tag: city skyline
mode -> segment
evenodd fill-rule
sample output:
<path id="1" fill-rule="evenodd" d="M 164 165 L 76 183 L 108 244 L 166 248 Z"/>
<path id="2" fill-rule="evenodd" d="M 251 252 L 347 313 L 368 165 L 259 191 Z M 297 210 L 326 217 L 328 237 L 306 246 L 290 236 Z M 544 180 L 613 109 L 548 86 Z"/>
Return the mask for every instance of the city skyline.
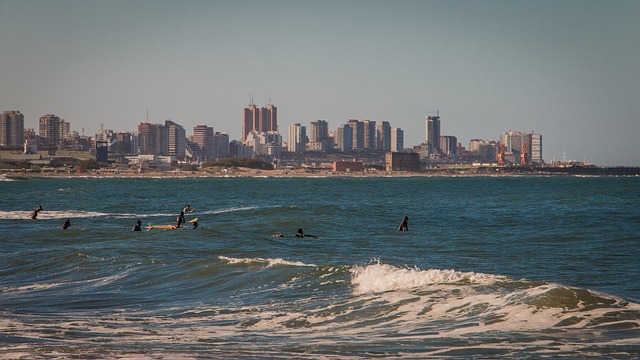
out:
<path id="1" fill-rule="evenodd" d="M 564 158 L 604 165 L 640 165 L 640 146 L 635 138 L 640 132 L 640 76 L 636 68 L 640 60 L 640 27 L 634 17 L 640 10 L 638 2 L 562 1 L 488 1 L 480 3 L 468 1 L 344 2 L 243 1 L 233 2 L 147 2 L 15 1 L 1 0 L 0 5 L 0 44 L 6 49 L 0 67 L 0 110 L 21 110 L 26 128 L 36 128 L 39 117 L 50 112 L 69 122 L 74 130 L 94 135 L 103 123 L 113 130 L 132 130 L 149 115 L 149 122 L 175 121 L 189 131 L 199 124 L 230 133 L 232 139 L 241 139 L 240 113 L 252 94 L 256 104 L 277 103 L 280 134 L 290 125 L 325 119 L 334 127 L 350 119 L 388 121 L 404 131 L 404 148 L 425 142 L 425 117 L 440 110 L 442 136 L 455 136 L 465 147 L 471 139 L 497 140 L 501 133 L 511 130 L 544 134 L 544 159 L 548 162 Z M 246 17 L 247 8 L 261 14 L 248 23 L 237 20 Z"/>

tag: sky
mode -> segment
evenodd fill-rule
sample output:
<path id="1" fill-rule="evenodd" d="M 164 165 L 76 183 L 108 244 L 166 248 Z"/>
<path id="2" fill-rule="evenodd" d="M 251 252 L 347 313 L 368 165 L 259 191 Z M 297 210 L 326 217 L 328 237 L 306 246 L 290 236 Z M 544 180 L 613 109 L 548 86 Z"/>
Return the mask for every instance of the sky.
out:
<path id="1" fill-rule="evenodd" d="M 0 111 L 19 110 L 25 115 L 25 127 L 38 129 L 38 117 L 51 112 L 71 123 L 71 129 L 92 136 L 102 127 L 116 131 L 135 131 L 142 121 L 161 123 L 169 119 L 185 127 L 188 136 L 196 125 L 206 125 L 240 139 L 243 108 L 252 100 L 260 107 L 270 102 L 277 106 L 279 129 L 286 141 L 288 125 L 325 119 L 333 129 L 351 119 L 385 121 L 404 130 L 406 148 L 426 142 L 426 116 L 441 113 L 441 135 L 453 135 L 467 148 L 470 139 L 499 140 L 500 134 L 509 130 L 541 133 L 544 161 L 578 160 L 605 166 L 640 166 L 640 1 L 544 0 L 403 1 L 349 0 L 295 1 L 63 0 L 0 0 Z"/>

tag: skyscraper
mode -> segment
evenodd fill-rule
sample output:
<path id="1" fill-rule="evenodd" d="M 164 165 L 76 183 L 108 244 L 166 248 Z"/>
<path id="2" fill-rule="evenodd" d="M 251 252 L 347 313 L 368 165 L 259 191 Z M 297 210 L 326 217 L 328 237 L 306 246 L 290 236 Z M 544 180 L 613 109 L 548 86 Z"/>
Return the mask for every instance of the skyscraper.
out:
<path id="1" fill-rule="evenodd" d="M 185 154 L 186 144 L 186 132 L 184 128 L 180 125 L 170 120 L 165 120 L 165 126 L 167 133 L 167 154 L 175 156 L 178 158 L 184 158 Z"/>
<path id="2" fill-rule="evenodd" d="M 253 130 L 261 132 L 277 131 L 278 126 L 277 119 L 277 107 L 269 103 L 265 107 L 259 108 L 251 101 L 247 108 L 244 108 L 243 114 L 242 133 L 242 142 L 244 143 L 248 134 Z"/>
<path id="3" fill-rule="evenodd" d="M 242 138 L 242 142 L 244 143 L 248 134 L 253 130 L 255 130 L 259 127 L 260 111 L 255 104 L 254 104 L 252 100 L 247 108 L 244 108 L 243 113 Z"/>
<path id="4" fill-rule="evenodd" d="M 213 156 L 214 150 L 214 141 L 213 143 L 214 132 L 213 128 L 205 125 L 196 125 L 193 130 L 193 141 L 199 148 L 202 153 L 203 158 L 207 159 Z"/>
<path id="5" fill-rule="evenodd" d="M 366 120 L 362 120 L 364 135 L 364 149 L 375 150 L 377 146 L 376 137 L 376 121 Z"/>
<path id="6" fill-rule="evenodd" d="M 47 114 L 39 117 L 39 135 L 43 145 L 48 146 L 57 146 L 60 141 L 61 137 L 60 124 L 61 119 L 57 116 L 53 114 Z"/>
<path id="7" fill-rule="evenodd" d="M 428 151 L 430 155 L 438 153 L 440 149 L 440 119 L 439 112 L 437 116 L 427 116 L 426 123 L 427 132 L 426 133 L 426 143 L 428 147 Z"/>
<path id="8" fill-rule="evenodd" d="M 353 151 L 353 131 L 352 127 L 347 124 L 340 126 L 335 130 L 334 135 L 335 146 L 339 149 L 343 151 Z"/>
<path id="9" fill-rule="evenodd" d="M 391 151 L 391 129 L 389 121 L 383 121 L 378 125 L 377 134 L 377 146 L 378 150 L 387 151 Z"/>
<path id="10" fill-rule="evenodd" d="M 301 125 L 300 123 L 296 123 L 289 126 L 288 131 L 288 150 L 291 152 L 304 152 L 306 144 L 306 127 Z"/>
<path id="11" fill-rule="evenodd" d="M 404 150 L 404 134 L 402 129 L 398 128 L 392 128 L 391 131 L 391 138 L 390 151 L 395 152 L 403 152 Z"/>
<path id="12" fill-rule="evenodd" d="M 364 150 L 365 135 L 364 132 L 364 123 L 361 121 L 353 119 L 348 120 L 348 124 L 352 129 L 353 137 L 352 144 L 354 150 Z"/>
<path id="13" fill-rule="evenodd" d="M 24 115 L 19 112 L 21 111 L 4 111 L 0 116 L 0 146 L 16 147 L 23 145 L 24 137 Z"/>

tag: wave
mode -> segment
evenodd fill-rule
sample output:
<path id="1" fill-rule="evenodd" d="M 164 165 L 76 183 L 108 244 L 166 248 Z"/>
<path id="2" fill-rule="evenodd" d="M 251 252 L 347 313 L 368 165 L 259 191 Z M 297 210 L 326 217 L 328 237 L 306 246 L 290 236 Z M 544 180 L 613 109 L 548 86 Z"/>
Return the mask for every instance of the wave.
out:
<path id="1" fill-rule="evenodd" d="M 280 265 L 287 266 L 315 267 L 315 264 L 307 264 L 302 262 L 296 261 L 290 261 L 279 258 L 274 259 L 268 258 L 267 259 L 261 258 L 234 258 L 223 256 L 218 256 L 218 259 L 225 261 L 230 264 L 266 264 L 266 267 L 271 267 Z"/>
<path id="2" fill-rule="evenodd" d="M 50 219 L 83 218 L 111 218 L 134 219 L 140 219 L 158 217 L 176 217 L 179 213 L 179 211 L 175 213 L 160 213 L 146 214 L 124 213 L 111 213 L 90 211 L 74 210 L 49 210 L 45 209 L 38 214 L 38 220 Z M 208 215 L 212 215 L 233 212 L 248 211 L 260 208 L 256 206 L 248 206 L 246 207 L 234 207 L 190 213 L 191 216 Z M 0 219 L 10 219 L 14 220 L 23 219 L 31 220 L 31 211 L 17 210 L 19 211 L 0 211 Z"/>

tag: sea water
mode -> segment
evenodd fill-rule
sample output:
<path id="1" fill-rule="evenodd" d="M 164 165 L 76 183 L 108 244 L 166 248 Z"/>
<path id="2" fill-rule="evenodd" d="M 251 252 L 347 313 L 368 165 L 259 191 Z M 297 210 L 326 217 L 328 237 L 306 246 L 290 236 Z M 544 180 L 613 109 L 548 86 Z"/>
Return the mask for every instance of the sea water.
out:
<path id="1" fill-rule="evenodd" d="M 325 178 L 184 178 L 174 179 L 34 178 L 0 182 L 0 358 L 71 358 L 198 359 L 207 358 L 466 358 L 635 358 L 640 357 L 640 177 L 437 177 L 383 178 L 329 177 Z M 131 230 L 137 219 L 145 226 L 173 224 L 186 203 L 196 210 L 186 218 L 198 217 L 200 228 Z M 409 216 L 409 232 L 397 231 L 403 216 Z M 45 208 L 34 221 L 28 215 L 39 204 Z M 295 238 L 297 228 L 314 237 Z M 73 225 L 64 231 L 60 226 L 68 217 Z"/>

